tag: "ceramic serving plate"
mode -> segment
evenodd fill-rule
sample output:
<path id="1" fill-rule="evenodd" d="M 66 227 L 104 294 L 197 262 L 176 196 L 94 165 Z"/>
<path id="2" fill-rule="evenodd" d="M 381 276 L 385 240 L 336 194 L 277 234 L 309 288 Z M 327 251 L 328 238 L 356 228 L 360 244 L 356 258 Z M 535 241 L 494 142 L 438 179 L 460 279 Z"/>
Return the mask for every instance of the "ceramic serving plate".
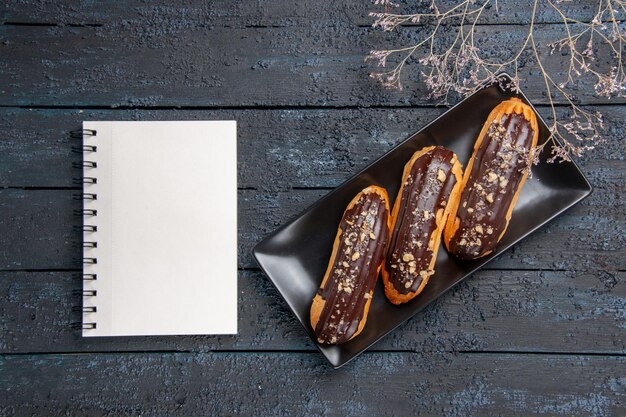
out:
<path id="1" fill-rule="evenodd" d="M 253 254 L 259 265 L 273 283 L 319 349 L 333 367 L 340 367 L 375 343 L 395 328 L 425 308 L 444 293 L 515 244 L 589 195 L 593 189 L 574 162 L 547 163 L 548 155 L 545 151 L 539 163 L 532 168 L 532 177 L 526 181 L 513 212 L 510 224 L 495 252 L 479 260 L 461 261 L 451 257 L 443 246 L 439 251 L 434 274 L 421 294 L 408 303 L 398 306 L 391 304 L 384 295 L 382 280 L 378 280 L 366 325 L 361 334 L 347 343 L 335 346 L 319 345 L 310 324 L 309 309 L 325 272 L 340 219 L 348 203 L 362 189 L 372 184 L 387 188 L 392 203 L 398 191 L 404 165 L 416 151 L 426 146 L 437 145 L 447 147 L 456 153 L 464 168 L 472 152 L 474 143 L 490 111 L 501 101 L 517 96 L 529 104 L 522 92 L 517 94 L 500 85 L 507 85 L 510 78 L 506 75 L 501 75 L 503 82 L 486 87 L 461 102 L 385 154 L 307 209 L 297 217 L 274 232 L 254 247 Z M 549 132 L 545 122 L 539 117 L 539 145 L 548 138 Z"/>

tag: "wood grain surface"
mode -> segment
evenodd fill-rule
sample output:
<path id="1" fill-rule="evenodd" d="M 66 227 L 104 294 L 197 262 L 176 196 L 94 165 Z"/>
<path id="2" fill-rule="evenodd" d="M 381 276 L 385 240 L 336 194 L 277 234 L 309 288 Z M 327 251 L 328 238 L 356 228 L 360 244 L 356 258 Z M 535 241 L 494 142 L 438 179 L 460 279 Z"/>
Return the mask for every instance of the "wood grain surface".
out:
<path id="1" fill-rule="evenodd" d="M 626 140 L 626 101 L 594 97 L 589 79 L 579 79 L 577 100 L 586 108 L 605 115 L 604 143 L 578 160 L 595 190 L 591 196 L 480 270 L 347 366 L 335 371 L 328 367 L 284 302 L 249 254 L 254 244 L 415 131 L 446 110 L 431 99 L 416 70 L 407 71 L 403 92 L 385 90 L 366 75 L 376 68 L 362 59 L 374 47 L 403 46 L 424 36 L 422 24 L 409 25 L 391 34 L 372 29 L 368 13 L 381 7 L 358 0 L 316 1 L 86 1 L 6 0 L 0 7 L 0 416 L 100 415 L 425 416 L 545 415 L 626 416 Z M 77 312 L 81 252 L 72 227 L 81 223 L 71 212 L 80 206 L 71 163 L 79 160 L 68 134 L 85 120 L 198 120 L 236 119 L 238 123 L 239 334 L 235 336 L 130 337 L 83 339 L 71 326 L 81 318 Z M 505 54 L 522 41 L 530 15 L 530 2 L 505 0 L 477 26 L 485 56 Z M 523 89 L 546 118 L 550 114 L 539 74 L 531 63 L 522 61 Z M 539 2 L 537 40 L 542 46 L 561 33 L 560 18 L 546 2 Z M 593 18 L 596 1 L 562 2 L 567 14 L 583 22 Z M 546 64 L 557 76 L 563 72 L 567 57 L 555 53 Z M 557 112 L 562 118 L 568 111 L 558 97 Z"/>
<path id="2" fill-rule="evenodd" d="M 626 371 L 626 359 L 613 356 L 573 356 L 550 355 L 430 354 L 403 352 L 364 354 L 363 359 L 344 369 L 330 370 L 317 353 L 140 353 L 116 354 L 11 356 L 0 362 L 0 384 L 12 387 L 10 392 L 0 392 L 0 410 L 8 414 L 149 415 L 225 415 L 302 416 L 331 415 L 360 417 L 364 415 L 396 416 L 401 412 L 407 415 L 527 415 L 530 409 L 540 414 L 599 416 L 621 415 L 625 399 L 623 375 Z M 612 369 L 612 375 L 605 374 L 607 369 Z"/>

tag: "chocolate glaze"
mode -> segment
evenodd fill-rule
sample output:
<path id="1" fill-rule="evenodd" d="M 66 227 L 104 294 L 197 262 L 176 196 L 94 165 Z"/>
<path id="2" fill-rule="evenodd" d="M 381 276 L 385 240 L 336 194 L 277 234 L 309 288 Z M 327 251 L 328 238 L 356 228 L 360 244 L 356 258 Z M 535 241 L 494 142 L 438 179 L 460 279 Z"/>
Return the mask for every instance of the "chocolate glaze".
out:
<path id="1" fill-rule="evenodd" d="M 406 179 L 400 200 L 395 204 L 400 204 L 386 260 L 385 267 L 389 274 L 389 280 L 400 294 L 406 294 L 417 291 L 422 281 L 434 273 L 429 269 L 434 252 L 429 246 L 432 233 L 437 228 L 436 215 L 438 210 L 444 210 L 456 181 L 452 168 L 455 157 L 453 152 L 441 147 L 437 147 L 416 159 Z"/>
<path id="2" fill-rule="evenodd" d="M 353 207 L 345 212 L 339 226 L 341 233 L 334 262 L 324 286 L 317 291 L 325 302 L 315 329 L 316 334 L 320 343 L 338 344 L 348 341 L 356 332 L 363 317 L 366 303 L 372 295 L 378 276 L 378 269 L 382 262 L 386 251 L 389 238 L 388 218 L 389 214 L 383 198 L 375 192 L 361 195 Z"/>
<path id="3" fill-rule="evenodd" d="M 532 144 L 534 132 L 529 121 L 521 114 L 511 113 L 503 116 L 500 121 L 493 121 L 484 136 L 480 146 L 475 155 L 471 172 L 467 183 L 462 193 L 456 216 L 460 219 L 460 226 L 450 241 L 449 250 L 457 257 L 463 259 L 472 259 L 494 250 L 502 233 L 507 227 L 506 215 L 512 203 L 515 194 L 525 173 L 530 167 L 529 155 Z"/>

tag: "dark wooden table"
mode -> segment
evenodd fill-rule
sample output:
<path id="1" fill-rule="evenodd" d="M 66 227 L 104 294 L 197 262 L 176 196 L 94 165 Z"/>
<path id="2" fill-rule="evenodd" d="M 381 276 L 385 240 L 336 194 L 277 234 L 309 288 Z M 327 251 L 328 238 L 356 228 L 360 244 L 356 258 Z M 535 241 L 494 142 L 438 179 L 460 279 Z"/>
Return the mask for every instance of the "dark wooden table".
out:
<path id="1" fill-rule="evenodd" d="M 382 90 L 370 77 L 363 56 L 376 45 L 399 45 L 419 36 L 419 25 L 389 35 L 372 29 L 367 13 L 373 6 L 366 0 L 218 1 L 67 1 L 6 0 L 0 8 L 0 223 L 0 415 L 358 415 L 562 415 L 617 416 L 626 414 L 626 336 L 625 163 L 626 99 L 605 100 L 581 93 L 580 101 L 588 109 L 600 110 L 606 116 L 606 143 L 579 160 L 595 190 L 591 197 L 509 251 L 344 368 L 333 371 L 315 349 L 287 307 L 249 255 L 253 244 L 444 110 L 426 99 L 427 92 L 416 76 L 409 76 L 402 92 Z M 71 214 L 81 203 L 72 199 L 75 156 L 68 133 L 84 120 L 169 120 L 173 119 L 237 119 L 239 128 L 239 335 L 230 337 L 152 337 L 84 339 L 69 326 L 81 318 L 71 308 L 81 301 L 77 296 L 80 249 L 72 243 L 80 236 L 71 229 L 81 221 Z M 508 2 L 508 12 L 494 15 L 477 29 L 484 35 L 506 33 L 508 43 L 522 38 L 529 7 L 525 2 Z M 521 69 L 525 89 L 544 115 L 548 113 L 539 75 L 530 65 Z M 592 19 L 594 1 L 565 5 L 578 19 Z M 554 13 L 540 12 L 540 42 L 560 19 Z"/>

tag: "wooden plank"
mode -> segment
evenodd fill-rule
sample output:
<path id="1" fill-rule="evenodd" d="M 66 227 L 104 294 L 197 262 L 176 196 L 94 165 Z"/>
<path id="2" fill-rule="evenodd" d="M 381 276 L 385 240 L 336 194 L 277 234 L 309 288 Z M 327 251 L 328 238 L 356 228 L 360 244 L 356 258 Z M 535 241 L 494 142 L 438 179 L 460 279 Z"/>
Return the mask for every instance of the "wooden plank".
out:
<path id="1" fill-rule="evenodd" d="M 0 191 L 0 245 L 3 249 L 0 253 L 0 269 L 63 268 L 75 268 L 80 266 L 81 250 L 80 246 L 81 232 L 72 229 L 82 224 L 81 219 L 73 214 L 73 209 L 81 209 L 81 201 L 73 199 L 73 194 L 80 190 L 46 191 L 31 191 L 4 189 Z"/>
<path id="2" fill-rule="evenodd" d="M 446 110 L 442 108 L 340 109 L 232 110 L 102 110 L 0 108 L 0 185 L 5 186 L 70 187 L 76 171 L 71 168 L 71 163 L 80 160 L 80 155 L 71 153 L 71 147 L 77 141 L 69 139 L 68 131 L 80 128 L 82 120 L 203 120 L 236 119 L 238 124 L 238 187 L 278 191 L 308 187 L 336 187 Z M 606 163 L 607 169 L 624 160 L 626 153 L 626 141 L 621 140 L 626 134 L 626 106 L 599 106 L 584 108 L 588 111 L 600 111 L 605 117 L 605 142 L 582 158 L 583 168 L 589 175 L 599 175 L 595 170 Z M 540 107 L 539 112 L 547 116 L 548 109 Z M 559 109 L 560 116 L 565 117 L 565 109 Z M 585 166 L 592 161 L 596 166 Z"/>
<path id="3" fill-rule="evenodd" d="M 626 223 L 626 213 L 618 208 L 623 205 L 621 198 L 624 191 L 624 163 L 619 163 L 617 167 L 597 166 L 591 179 L 597 187 L 596 192 L 585 201 L 503 254 L 488 266 L 492 268 L 535 269 L 563 269 L 581 271 L 589 271 L 599 269 L 613 271 L 626 269 L 626 248 L 624 244 L 624 231 Z M 62 269 L 79 267 L 80 249 L 74 242 L 81 235 L 71 228 L 81 225 L 81 219 L 73 215 L 73 210 L 80 208 L 80 201 L 73 200 L 73 195 L 79 190 L 35 190 L 5 189 L 0 191 L 0 245 L 6 249 L 0 253 L 0 269 L 10 270 L 21 269 Z M 238 195 L 239 229 L 238 259 L 240 268 L 256 267 L 250 252 L 254 245 L 282 224 L 295 216 L 329 191 L 312 189 L 283 192 L 270 192 L 255 190 L 240 190 Z"/>
<path id="4" fill-rule="evenodd" d="M 242 27 L 236 28 L 166 24 L 157 18 L 148 20 L 145 26 L 128 25 L 126 21 L 101 27 L 60 27 L 0 26 L 0 38 L 7 40 L 2 45 L 4 59 L 0 69 L 1 96 L 0 105 L 93 106 L 133 107 L 170 106 L 394 106 L 434 105 L 413 63 L 409 62 L 403 91 L 386 90 L 367 75 L 376 68 L 362 59 L 372 49 L 398 48 L 416 43 L 424 36 L 422 28 L 410 28 L 389 34 L 370 28 L 344 24 L 329 26 L 307 25 L 279 28 Z M 500 56 L 507 57 L 525 41 L 526 27 L 517 25 L 477 27 L 477 47 L 490 59 Z M 548 103 L 542 77 L 530 59 L 520 63 L 520 76 L 524 81 L 522 87 L 537 104 Z M 595 98 L 589 76 L 578 79 L 576 98 L 580 104 L 625 103 L 626 98 Z M 561 54 L 545 55 L 545 66 L 557 82 L 564 80 L 568 57 Z M 565 35 L 563 29 L 556 24 L 537 28 L 535 36 L 540 48 Z M 607 54 L 598 53 L 594 62 L 605 64 L 612 59 Z M 443 36 L 454 36 L 451 30 Z"/>
<path id="5" fill-rule="evenodd" d="M 538 271 L 483 271 L 477 273 L 381 341 L 372 349 L 385 351 L 406 350 L 421 352 L 444 351 L 493 351 L 544 352 L 554 351 L 626 354 L 626 336 L 623 331 L 626 317 L 626 273 L 597 271 L 585 273 Z M 82 286 L 78 278 L 67 272 L 0 272 L 0 313 L 3 318 L 0 328 L 3 337 L 0 343 L 0 353 L 138 351 L 315 350 L 308 337 L 268 279 L 259 271 L 239 271 L 239 328 L 237 336 L 212 336 L 81 338 L 78 331 L 70 328 L 71 324 L 80 321 L 80 314 L 72 311 L 72 307 L 80 304 L 80 297 L 72 293 Z"/>
<path id="6" fill-rule="evenodd" d="M 157 19 L 164 27 L 184 25 L 188 27 L 205 25 L 218 26 L 293 26 L 306 24 L 331 25 L 337 22 L 371 26 L 373 19 L 367 15 L 384 9 L 367 1 L 335 0 L 332 5 L 310 0 L 295 0 L 287 2 L 250 2 L 244 3 L 221 0 L 206 2 L 198 2 L 189 0 L 155 1 L 147 3 L 140 0 L 120 1 L 99 1 L 77 0 L 61 2 L 43 2 L 35 0 L 7 0 L 0 12 L 0 22 L 43 23 L 66 25 L 88 24 L 107 25 L 114 24 L 122 20 L 131 25 L 142 27 L 153 25 Z M 500 0 L 497 8 L 489 6 L 480 22 L 489 24 L 502 23 L 526 23 L 530 21 L 531 8 L 528 3 L 510 0 Z M 589 21 L 593 18 L 597 5 L 596 0 L 583 0 L 559 5 L 565 14 L 574 20 Z M 544 2 L 539 2 L 536 19 L 536 23 L 562 22 L 561 18 L 555 10 Z M 403 2 L 396 12 L 411 13 L 426 9 L 429 3 Z M 456 5 L 457 1 L 438 1 L 442 11 Z"/>
<path id="7" fill-rule="evenodd" d="M 523 355 L 426 355 L 413 353 L 366 354 L 344 368 L 335 371 L 323 364 L 320 355 L 299 353 L 284 354 L 250 353 L 190 354 L 145 353 L 141 354 L 56 355 L 5 357 L 0 360 L 0 411 L 7 415 L 244 415 L 248 416 L 291 415 L 393 416 L 402 415 L 444 415 L 459 416 L 504 415 L 508 416 L 551 415 L 620 416 L 626 412 L 623 376 L 626 371 L 626 360 L 622 357 Z"/>

